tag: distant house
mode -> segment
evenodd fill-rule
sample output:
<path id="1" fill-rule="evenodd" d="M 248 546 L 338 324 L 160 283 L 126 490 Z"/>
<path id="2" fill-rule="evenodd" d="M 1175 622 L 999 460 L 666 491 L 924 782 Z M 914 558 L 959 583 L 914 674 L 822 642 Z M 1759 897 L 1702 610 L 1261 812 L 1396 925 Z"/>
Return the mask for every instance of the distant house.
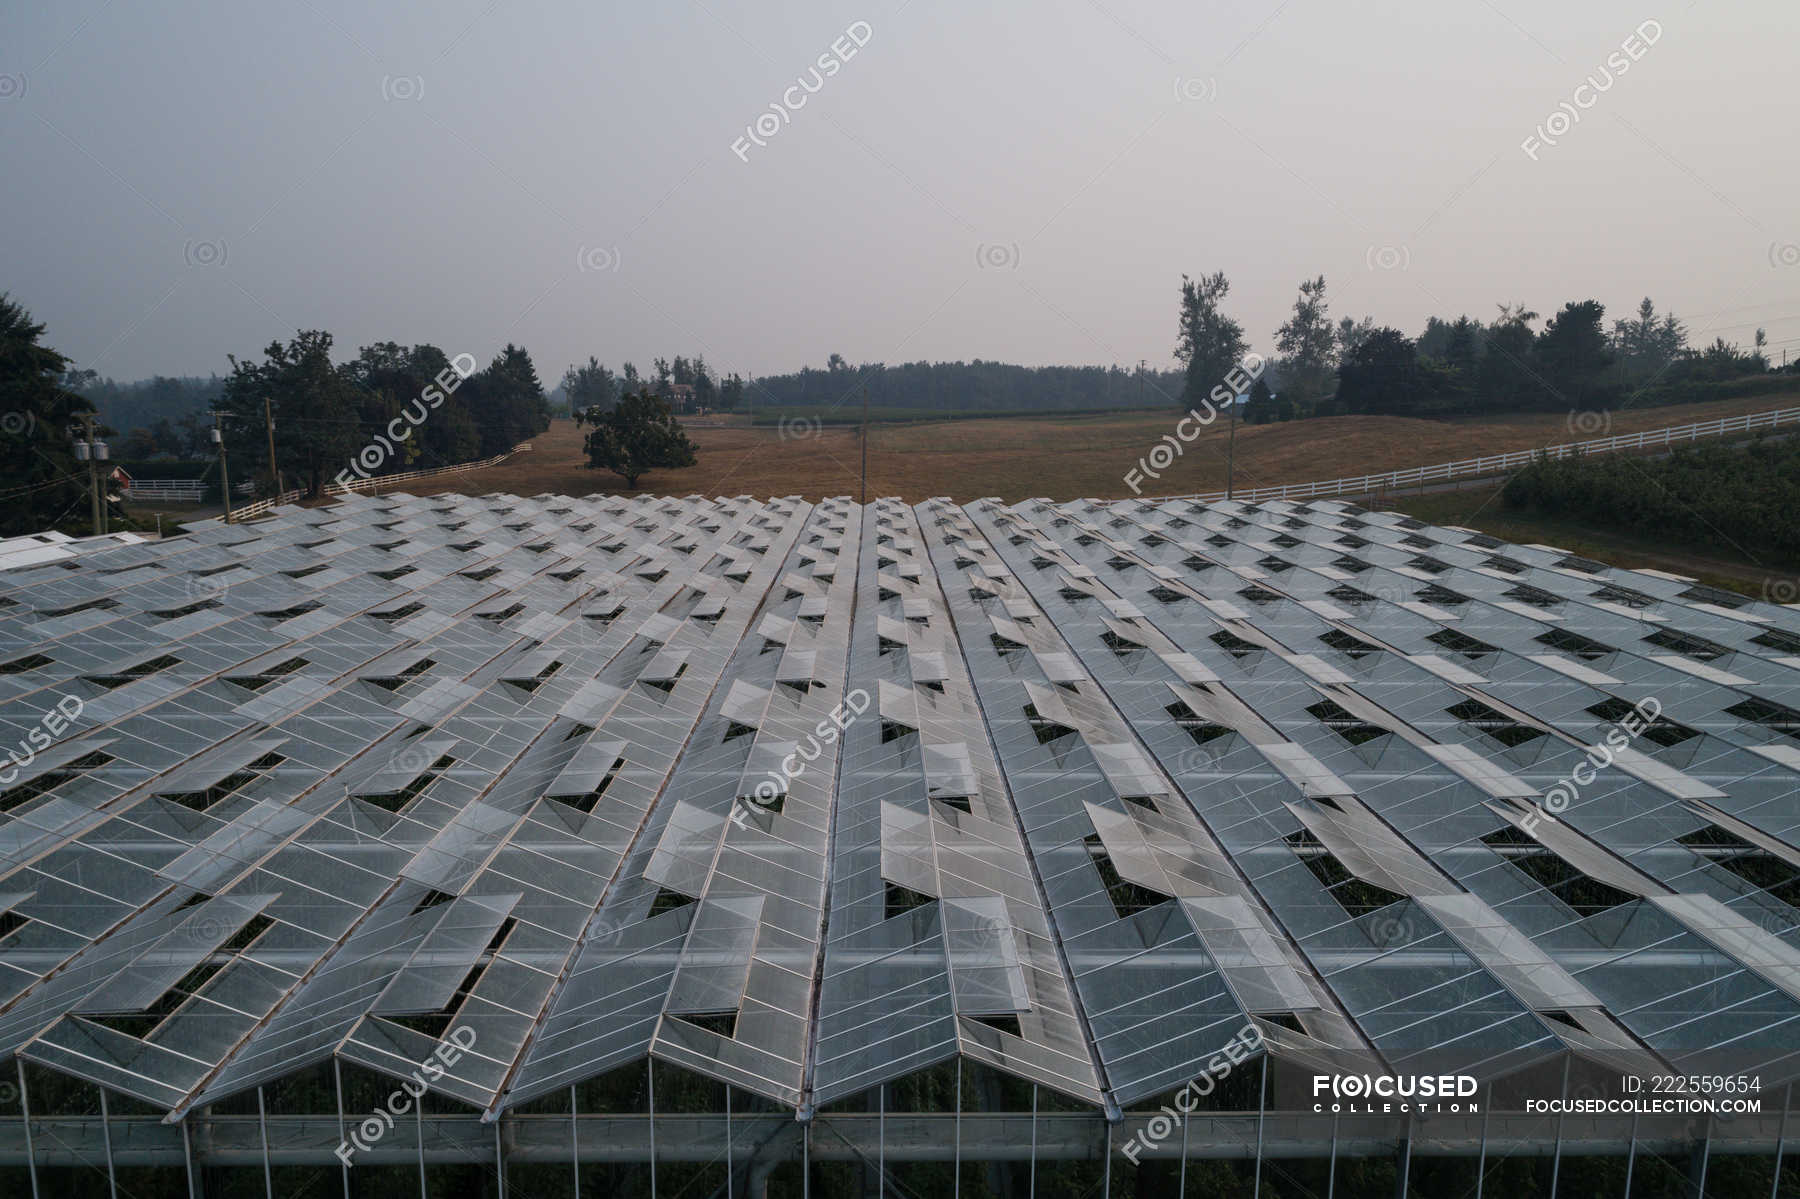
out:
<path id="1" fill-rule="evenodd" d="M 671 411 L 675 413 L 686 413 L 694 410 L 694 389 L 691 383 L 672 383 L 669 400 Z"/>

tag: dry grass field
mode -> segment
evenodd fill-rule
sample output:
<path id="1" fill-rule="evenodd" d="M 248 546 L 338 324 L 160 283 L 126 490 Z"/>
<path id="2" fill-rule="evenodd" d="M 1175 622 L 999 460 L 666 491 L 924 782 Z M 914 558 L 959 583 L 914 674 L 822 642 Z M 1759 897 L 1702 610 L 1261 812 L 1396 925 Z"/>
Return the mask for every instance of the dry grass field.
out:
<path id="1" fill-rule="evenodd" d="M 1097 416 L 1029 417 L 872 426 L 868 458 L 868 495 L 897 496 L 913 502 L 938 494 L 964 500 L 991 494 L 1010 501 L 1031 496 L 1117 498 L 1132 495 L 1123 478 L 1174 425 L 1178 412 Z M 1321 479 L 1421 465 L 1592 437 L 1596 432 L 1570 433 L 1568 417 L 1555 414 L 1525 414 L 1499 419 L 1441 421 L 1366 416 L 1237 427 L 1237 484 L 1246 487 Z M 689 428 L 699 453 L 696 467 L 652 472 L 640 479 L 639 493 L 772 496 L 797 494 L 811 500 L 834 495 L 856 496 L 862 447 L 857 429 L 825 428 L 798 437 L 738 423 Z M 570 421 L 558 421 L 525 452 L 500 465 L 407 487 L 416 493 L 629 494 L 618 475 L 586 468 L 582 434 Z M 1221 421 L 1201 434 L 1160 480 L 1144 480 L 1145 494 L 1179 494 L 1224 488 L 1227 430 Z M 1764 396 L 1751 399 L 1613 412 L 1608 431 L 1621 433 L 1794 405 L 1800 396 Z"/>

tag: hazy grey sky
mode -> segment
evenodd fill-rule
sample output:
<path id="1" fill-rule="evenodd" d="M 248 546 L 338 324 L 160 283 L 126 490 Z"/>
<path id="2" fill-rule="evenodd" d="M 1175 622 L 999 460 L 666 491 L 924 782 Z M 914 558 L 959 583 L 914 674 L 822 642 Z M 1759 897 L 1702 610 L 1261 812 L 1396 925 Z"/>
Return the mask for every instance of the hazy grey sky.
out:
<path id="1" fill-rule="evenodd" d="M 485 359 L 508 339 L 527 345 L 547 386 L 590 352 L 608 363 L 700 350 L 717 368 L 767 374 L 842 354 L 852 362 L 983 358 L 1035 363 L 1171 361 L 1179 275 L 1224 269 L 1234 284 L 1228 307 L 1265 352 L 1303 277 L 1327 274 L 1334 315 L 1368 315 L 1416 335 L 1427 313 L 1493 315 L 1496 301 L 1523 301 L 1542 312 L 1593 295 L 1620 317 L 1646 293 L 1689 320 L 1696 340 L 1747 340 L 1765 324 L 1775 352 L 1800 352 L 1800 159 L 1793 153 L 1795 0 L 1732 0 L 1662 5 L 1593 0 L 1047 0 L 814 3 L 784 0 L 665 0 L 628 6 L 572 0 L 306 0 L 283 4 L 19 0 L 0 11 L 1 286 L 48 324 L 50 344 L 105 374 L 208 373 L 303 326 L 331 329 L 346 356 L 370 340 L 426 341 Z M 809 95 L 793 87 L 836 43 L 854 52 Z M 1584 89 L 1646 27 L 1604 94 Z M 759 147 L 747 135 L 760 113 L 779 128 Z"/>

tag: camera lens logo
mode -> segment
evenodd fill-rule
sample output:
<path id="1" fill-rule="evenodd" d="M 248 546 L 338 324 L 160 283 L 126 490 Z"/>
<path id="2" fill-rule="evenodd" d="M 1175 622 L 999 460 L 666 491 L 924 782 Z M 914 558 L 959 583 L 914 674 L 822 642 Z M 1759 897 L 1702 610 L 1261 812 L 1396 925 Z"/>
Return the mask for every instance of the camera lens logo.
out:
<path id="1" fill-rule="evenodd" d="M 392 102 L 397 101 L 414 101 L 422 99 L 424 88 L 422 76 L 384 76 L 381 85 L 381 93 L 384 100 Z"/>
<path id="2" fill-rule="evenodd" d="M 975 256 L 978 269 L 1016 269 L 1020 261 L 1020 248 L 1018 243 L 983 243 L 977 246 Z"/>
<path id="3" fill-rule="evenodd" d="M 822 421 L 817 417 L 783 417 L 778 426 L 778 438 L 785 441 L 789 440 L 812 439 L 820 437 L 822 433 Z"/>
<path id="4" fill-rule="evenodd" d="M 184 243 L 183 257 L 186 264 L 191 267 L 209 268 L 222 266 L 226 264 L 228 257 L 227 244 L 221 240 L 198 240 L 190 239 Z"/>
<path id="5" fill-rule="evenodd" d="M 1566 421 L 1568 431 L 1574 435 L 1584 437 L 1603 436 L 1611 433 L 1612 415 L 1611 411 L 1579 411 L 1571 410 Z"/>
<path id="6" fill-rule="evenodd" d="M 1216 100 L 1218 92 L 1217 80 L 1212 76 L 1200 77 L 1178 76 L 1174 81 L 1174 92 L 1176 100 L 1184 102 Z"/>
<path id="7" fill-rule="evenodd" d="M 614 273 L 618 271 L 621 263 L 621 255 L 618 247 L 583 246 L 578 249 L 577 264 L 580 273 Z"/>
<path id="8" fill-rule="evenodd" d="M 1406 270 L 1410 265 L 1410 248 L 1404 245 L 1371 246 L 1366 250 L 1365 261 L 1368 269 L 1372 271 L 1385 271 Z"/>

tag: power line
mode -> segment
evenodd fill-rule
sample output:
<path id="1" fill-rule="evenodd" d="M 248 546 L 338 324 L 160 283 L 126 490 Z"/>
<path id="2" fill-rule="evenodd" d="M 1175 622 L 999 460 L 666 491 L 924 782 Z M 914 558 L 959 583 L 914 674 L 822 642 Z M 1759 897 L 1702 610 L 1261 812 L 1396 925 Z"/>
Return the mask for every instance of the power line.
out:
<path id="1" fill-rule="evenodd" d="M 0 499 L 8 499 L 48 489 L 66 483 L 75 483 L 79 485 L 80 481 L 75 475 L 63 475 L 35 484 L 22 486 L 0 491 Z"/>

